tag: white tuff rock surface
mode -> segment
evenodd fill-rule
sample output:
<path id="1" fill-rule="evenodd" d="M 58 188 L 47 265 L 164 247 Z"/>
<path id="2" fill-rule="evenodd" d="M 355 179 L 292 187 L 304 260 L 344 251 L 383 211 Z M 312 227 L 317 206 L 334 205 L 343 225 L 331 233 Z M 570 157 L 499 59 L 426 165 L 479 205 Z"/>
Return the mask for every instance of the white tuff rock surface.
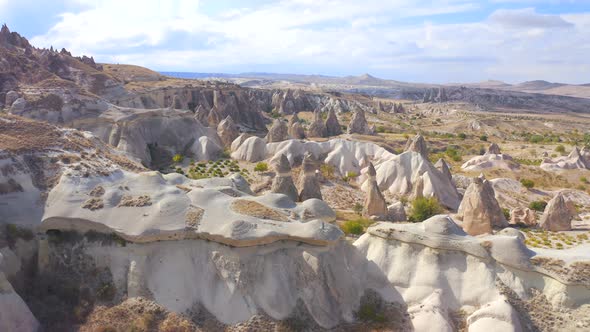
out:
<path id="1" fill-rule="evenodd" d="M 519 164 L 513 161 L 513 159 L 511 156 L 501 153 L 499 147 L 496 143 L 492 143 L 488 148 L 485 154 L 481 156 L 476 156 L 472 158 L 466 162 L 461 166 L 462 169 L 468 171 L 477 171 L 486 169 L 497 168 L 512 170 L 519 168 Z"/>
<path id="2" fill-rule="evenodd" d="M 368 217 L 372 217 L 375 216 L 379 218 L 385 218 L 388 213 L 388 208 L 385 199 L 378 186 L 375 178 L 376 176 L 376 172 L 374 167 L 372 163 L 369 163 L 367 174 L 368 176 L 366 190 L 366 196 L 363 208 L 363 214 Z"/>
<path id="3" fill-rule="evenodd" d="M 458 208 L 460 201 L 459 194 L 451 179 L 446 176 L 435 167 L 428 159 L 418 152 L 412 151 L 407 151 L 399 155 L 394 156 L 383 162 L 376 165 L 376 179 L 380 189 L 384 191 L 387 190 L 392 194 L 396 195 L 410 195 L 414 189 L 421 176 L 424 186 L 422 192 L 422 196 L 427 197 L 435 196 L 441 204 L 453 210 Z M 365 182 L 362 187 L 365 188 L 366 184 Z"/>
<path id="4" fill-rule="evenodd" d="M 392 223 L 382 222 L 369 227 L 368 232 L 359 238 L 354 244 L 368 260 L 375 264 L 375 270 L 383 273 L 395 290 L 389 288 L 377 289 L 385 300 L 395 300 L 405 302 L 412 317 L 412 324 L 417 331 L 432 331 L 430 327 L 435 326 L 437 330 L 456 330 L 447 314 L 462 309 L 470 315 L 467 321 L 469 331 L 489 331 L 502 326 L 507 331 L 521 331 L 521 317 L 507 301 L 504 289 L 510 289 L 512 295 L 526 300 L 531 289 L 539 289 L 556 308 L 578 308 L 585 305 L 590 297 L 590 292 L 586 286 L 580 286 L 579 281 L 564 274 L 546 265 L 533 263 L 534 258 L 538 263 L 557 255 L 530 251 L 524 244 L 522 237 L 504 231 L 496 235 L 472 237 L 465 233 L 449 216 L 439 215 L 420 223 Z M 578 262 L 589 259 L 587 255 L 575 257 Z M 572 260 L 561 265 L 571 269 Z M 588 285 L 587 277 L 583 284 Z"/>
<path id="5" fill-rule="evenodd" d="M 146 147 L 150 145 L 166 151 L 171 156 L 178 154 L 194 155 L 195 159 L 210 158 L 221 153 L 222 144 L 215 129 L 205 127 L 189 113 L 182 111 L 167 109 L 145 110 L 112 107 L 91 121 L 79 120 L 74 122 L 75 127 L 90 131 L 104 142 L 108 143 L 131 156 L 140 160 L 147 165 L 151 164 L 152 158 L 149 151 Z M 207 143 L 203 143 L 206 138 Z"/>
<path id="6" fill-rule="evenodd" d="M 560 157 L 552 159 L 550 158 L 545 158 L 541 164 L 540 167 L 545 170 L 550 171 L 558 171 L 572 169 L 590 169 L 590 161 L 587 160 L 584 154 L 581 153 L 577 146 L 570 152 L 568 156 L 564 157 Z"/>
<path id="7" fill-rule="evenodd" d="M 288 126 L 287 125 L 283 120 L 279 119 L 275 119 L 266 137 L 266 139 L 268 143 L 277 142 L 283 141 L 289 138 L 288 130 Z"/>
<path id="8" fill-rule="evenodd" d="M 253 136 L 246 139 L 230 154 L 233 159 L 243 160 L 251 162 L 257 162 L 266 159 L 266 142 L 264 139 L 254 136 Z M 240 140 L 239 136 L 236 140 Z M 232 142 L 232 149 L 234 145 Z M 236 143 L 236 141 L 233 142 Z"/>
<path id="9" fill-rule="evenodd" d="M 220 122 L 217 128 L 217 133 L 220 138 L 221 142 L 224 147 L 229 147 L 232 143 L 240 134 L 239 129 L 229 114 L 224 120 Z"/>
<path id="10" fill-rule="evenodd" d="M 545 230 L 554 231 L 568 231 L 572 229 L 571 221 L 575 215 L 575 207 L 570 206 L 561 192 L 549 201 L 539 222 L 539 226 Z"/>
<path id="11" fill-rule="evenodd" d="M 197 180 L 190 180 L 178 174 L 163 175 L 157 172 L 132 173 L 117 171 L 107 177 L 79 178 L 65 174 L 49 194 L 41 229 L 75 230 L 81 233 L 91 230 L 108 233 L 115 232 L 125 239 L 135 242 L 150 242 L 159 240 L 208 239 L 235 246 L 248 246 L 264 244 L 286 239 L 295 239 L 313 244 L 327 244 L 336 242 L 343 234 L 339 229 L 320 220 L 303 220 L 291 218 L 291 210 L 297 214 L 299 207 L 284 195 L 272 194 L 261 196 L 251 196 L 246 192 L 248 188 L 244 179 L 237 175 L 230 178 L 220 178 Z"/>
<path id="12" fill-rule="evenodd" d="M 272 164 L 275 171 L 275 174 L 270 191 L 273 193 L 283 194 L 289 197 L 292 201 L 296 202 L 298 199 L 298 192 L 293 181 L 291 174 L 291 167 L 287 158 L 284 154 L 281 154 L 280 158 Z"/>
<path id="13" fill-rule="evenodd" d="M 494 195 L 494 191 L 491 183 L 481 176 L 473 179 L 472 183 L 467 189 L 459 207 L 456 218 L 463 222 L 463 229 L 469 234 L 473 236 L 492 232 L 492 227 L 507 227 L 508 223 Z"/>
<path id="14" fill-rule="evenodd" d="M 350 134 L 373 135 L 374 133 L 369 126 L 365 117 L 365 113 L 362 109 L 358 109 L 354 114 L 347 128 L 347 133 Z"/>
<path id="15" fill-rule="evenodd" d="M 350 172 L 354 172 L 359 175 L 362 169 L 368 166 L 370 161 L 376 164 L 391 159 L 394 155 L 383 148 L 373 143 L 353 141 L 338 138 L 323 142 L 319 142 L 295 140 L 289 140 L 277 143 L 267 144 L 266 149 L 268 154 L 268 158 L 274 159 L 284 153 L 292 165 L 296 165 L 302 162 L 305 153 L 309 151 L 315 158 L 333 166 L 338 173 L 343 176 Z"/>

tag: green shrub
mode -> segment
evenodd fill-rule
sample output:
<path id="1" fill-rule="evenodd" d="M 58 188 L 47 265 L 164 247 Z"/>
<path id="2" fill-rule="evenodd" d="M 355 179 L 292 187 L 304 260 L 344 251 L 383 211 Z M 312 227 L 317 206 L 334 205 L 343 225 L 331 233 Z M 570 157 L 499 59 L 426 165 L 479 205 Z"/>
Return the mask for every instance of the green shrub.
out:
<path id="1" fill-rule="evenodd" d="M 543 142 L 544 138 L 542 135 L 537 135 L 535 134 L 530 136 L 529 141 L 532 143 L 538 143 Z"/>
<path id="2" fill-rule="evenodd" d="M 272 118 L 277 119 L 281 117 L 281 115 L 278 110 L 277 111 L 276 109 L 272 111 L 270 115 L 271 115 Z"/>
<path id="3" fill-rule="evenodd" d="M 589 184 L 589 183 L 586 177 L 582 176 L 581 178 L 580 176 L 580 180 L 582 183 Z"/>
<path id="4" fill-rule="evenodd" d="M 258 163 L 257 163 L 254 169 L 255 171 L 260 172 L 264 172 L 268 171 L 268 164 L 264 162 L 260 162 Z"/>
<path id="5" fill-rule="evenodd" d="M 320 167 L 320 171 L 323 177 L 330 180 L 335 178 L 334 177 L 335 170 L 334 166 L 333 166 L 329 164 L 322 164 Z"/>
<path id="6" fill-rule="evenodd" d="M 446 149 L 445 154 L 454 161 L 458 162 L 462 161 L 462 158 L 461 153 L 459 149 L 453 146 L 448 146 Z"/>
<path id="7" fill-rule="evenodd" d="M 561 154 L 564 154 L 565 152 L 565 146 L 561 145 L 559 145 L 555 148 L 555 152 L 557 152 Z"/>
<path id="8" fill-rule="evenodd" d="M 354 178 L 355 178 L 359 175 L 357 173 L 353 171 L 348 171 L 344 177 L 343 176 L 343 181 L 347 182 Z"/>
<path id="9" fill-rule="evenodd" d="M 521 179 L 520 182 L 525 188 L 529 189 L 533 188 L 535 184 L 534 181 L 533 181 L 529 179 Z"/>
<path id="10" fill-rule="evenodd" d="M 386 321 L 385 315 L 378 310 L 376 305 L 374 304 L 365 303 L 360 306 L 358 311 L 356 315 L 359 320 L 367 322 L 373 322 L 382 323 Z"/>
<path id="11" fill-rule="evenodd" d="M 346 234 L 352 234 L 359 235 L 363 233 L 363 227 L 361 223 L 355 220 L 348 220 L 350 221 L 345 221 L 340 227 L 342 231 Z"/>
<path id="12" fill-rule="evenodd" d="M 415 199 L 412 203 L 411 211 L 408 220 L 414 222 L 421 222 L 431 217 L 444 211 L 438 200 L 434 197 L 427 198 L 423 197 L 420 197 Z"/>
<path id="13" fill-rule="evenodd" d="M 185 157 L 180 154 L 177 154 L 173 156 L 172 161 L 175 163 L 181 163 Z"/>
<path id="14" fill-rule="evenodd" d="M 459 133 L 458 136 L 458 138 L 462 139 L 460 140 L 465 140 L 467 136 L 465 133 Z"/>
<path id="15" fill-rule="evenodd" d="M 503 213 L 506 219 L 506 220 L 510 220 L 510 210 L 506 208 L 502 208 Z"/>
<path id="16" fill-rule="evenodd" d="M 529 204 L 529 208 L 533 210 L 542 212 L 544 211 L 547 204 L 547 202 L 543 201 L 534 201 Z"/>
<path id="17" fill-rule="evenodd" d="M 21 239 L 28 241 L 32 240 L 34 238 L 34 234 L 31 230 L 26 228 L 20 227 L 14 224 L 6 224 L 6 236 L 8 240 L 12 240 L 13 241 L 20 238 Z"/>
<path id="18" fill-rule="evenodd" d="M 224 149 L 221 154 L 220 157 L 224 159 L 228 159 L 232 156 L 229 155 L 231 154 L 230 150 L 226 149 Z"/>
<path id="19" fill-rule="evenodd" d="M 482 141 L 486 141 L 488 140 L 488 136 L 486 135 L 482 135 L 478 138 Z"/>
<path id="20" fill-rule="evenodd" d="M 355 203 L 353 207 L 353 211 L 359 215 L 361 215 L 363 210 L 363 205 L 357 202 L 358 203 Z"/>

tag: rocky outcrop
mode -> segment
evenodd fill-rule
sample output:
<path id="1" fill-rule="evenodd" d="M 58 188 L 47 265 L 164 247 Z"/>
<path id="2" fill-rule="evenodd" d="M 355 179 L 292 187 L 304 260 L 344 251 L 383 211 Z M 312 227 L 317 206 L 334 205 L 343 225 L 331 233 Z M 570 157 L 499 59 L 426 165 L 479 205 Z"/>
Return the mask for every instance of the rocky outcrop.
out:
<path id="1" fill-rule="evenodd" d="M 464 305 L 472 306 L 473 310 L 466 319 L 467 330 L 481 332 L 499 329 L 503 331 L 520 331 L 520 327 L 532 329 L 551 326 L 558 329 L 559 324 L 553 325 L 566 311 L 575 323 L 568 326 L 586 326 L 576 313 L 590 296 L 590 291 L 585 287 L 580 287 L 577 278 L 570 278 L 561 273 L 564 264 L 569 270 L 582 261 L 571 258 L 578 263 L 560 259 L 552 253 L 534 252 L 525 246 L 523 237 L 510 232 L 501 231 L 494 235 L 469 236 L 448 215 L 438 215 L 419 223 L 375 223 L 353 245 L 382 271 L 391 285 L 400 290 L 400 295 L 409 306 L 408 310 L 412 324 L 411 330 L 417 330 L 422 327 L 429 332 L 434 326 L 436 331 L 448 329 L 455 331 L 461 329 L 450 316 Z M 532 304 L 538 301 L 546 303 L 545 317 L 539 317 L 539 306 Z M 465 287 L 466 283 L 478 285 L 477 287 Z M 461 266 L 460 270 L 447 267 Z M 535 295 L 535 300 L 530 297 L 531 291 Z M 448 294 L 453 294 L 451 302 Z"/>
<path id="2" fill-rule="evenodd" d="M 23 114 L 27 107 L 27 101 L 23 98 L 18 98 L 11 104 L 10 109 L 10 113 L 12 114 L 19 115 Z"/>
<path id="3" fill-rule="evenodd" d="M 494 154 L 501 154 L 500 147 L 495 143 L 491 143 L 487 150 L 485 154 L 487 155 Z"/>
<path id="4" fill-rule="evenodd" d="M 402 202 L 395 202 L 387 207 L 388 212 L 387 215 L 387 220 L 393 222 L 406 221 L 407 217 L 404 206 Z"/>
<path id="5" fill-rule="evenodd" d="M 174 95 L 171 102 L 169 106 L 170 109 L 182 109 L 182 106 L 178 95 Z"/>
<path id="6" fill-rule="evenodd" d="M 209 126 L 208 121 L 208 117 L 209 111 L 205 110 L 205 108 L 201 105 L 200 105 L 196 108 L 194 116 L 197 121 L 199 121 L 199 123 L 206 127 Z"/>
<path id="7" fill-rule="evenodd" d="M 516 225 L 519 224 L 523 224 L 529 226 L 535 226 L 537 224 L 535 211 L 528 208 L 519 207 L 511 210 L 510 213 L 510 224 Z"/>
<path id="8" fill-rule="evenodd" d="M 252 136 L 243 141 L 243 143 L 236 149 L 231 153 L 231 158 L 239 160 L 243 160 L 251 162 L 256 162 L 266 159 L 266 142 L 264 139 L 254 136 Z"/>
<path id="9" fill-rule="evenodd" d="M 467 188 L 458 210 L 456 217 L 463 222 L 463 229 L 472 236 L 484 234 L 491 234 L 493 227 L 506 227 L 508 223 L 494 195 L 494 190 L 491 184 L 482 176 L 473 179 L 472 184 Z"/>
<path id="10" fill-rule="evenodd" d="M 402 103 L 393 103 L 391 110 L 391 113 L 396 114 L 402 114 L 406 112 L 406 111 Z"/>
<path id="11" fill-rule="evenodd" d="M 326 120 L 325 122 L 325 126 L 327 131 L 327 136 L 337 136 L 341 134 L 342 134 L 342 129 L 338 120 L 336 114 L 333 109 L 330 109 Z"/>
<path id="12" fill-rule="evenodd" d="M 90 177 L 82 181 L 78 178 L 64 176 L 49 194 L 42 224 L 43 231 L 50 229 L 68 230 L 83 233 L 89 229 L 109 233 L 114 231 L 128 241 L 143 243 L 162 240 L 207 239 L 234 246 L 249 246 L 272 243 L 281 239 L 299 238 L 310 243 L 327 244 L 338 239 L 342 234 L 335 226 L 327 225 L 322 229 L 320 220 L 306 220 L 304 224 L 298 216 L 303 212 L 291 200 L 285 201 L 282 195 L 251 196 L 247 182 L 239 175 L 235 174 L 227 178 L 192 180 L 175 173 L 164 175 L 157 172 L 131 173 L 116 171 L 113 177 Z M 100 197 L 103 201 L 102 208 L 95 210 L 84 209 L 81 204 L 95 188 L 98 182 L 105 192 Z M 136 223 L 126 223 L 139 214 L 144 217 Z M 322 215 L 321 210 L 308 212 L 316 215 Z M 71 199 L 63 201 L 64 194 Z M 179 191 L 178 186 L 187 189 Z M 119 216 L 115 218 L 106 217 L 113 215 Z M 163 211 L 162 206 L 168 207 Z"/>
<path id="13" fill-rule="evenodd" d="M 417 135 L 407 141 L 404 151 L 413 151 L 418 153 L 422 155 L 423 157 L 427 158 L 428 156 L 428 149 L 425 141 L 423 136 L 419 134 L 417 134 Z"/>
<path id="14" fill-rule="evenodd" d="M 303 91 L 299 90 L 292 91 L 294 90 L 287 89 L 286 91 L 278 91 L 273 94 L 272 99 L 272 104 L 276 110 L 277 109 L 279 113 L 283 115 L 287 115 L 308 110 L 310 107 L 310 103 L 307 97 Z"/>
<path id="15" fill-rule="evenodd" d="M 229 148 L 232 143 L 240 134 L 239 130 L 237 126 L 234 122 L 231 116 L 227 116 L 224 120 L 220 122 L 217 128 L 217 133 L 220 139 L 223 146 Z"/>
<path id="16" fill-rule="evenodd" d="M 437 89 L 433 88 L 429 89 L 428 88 L 424 94 L 422 101 L 424 103 L 443 103 L 447 101 L 448 101 L 447 93 L 446 92 L 445 88 L 441 87 Z"/>
<path id="17" fill-rule="evenodd" d="M 485 154 L 481 156 L 476 156 L 467 161 L 460 167 L 464 170 L 471 171 L 475 171 L 487 169 L 497 168 L 511 170 L 517 169 L 521 166 L 515 162 L 511 156 L 501 153 L 500 148 L 496 143 L 491 143 L 487 150 Z"/>
<path id="18" fill-rule="evenodd" d="M 275 173 L 270 191 L 273 193 L 277 193 L 286 195 L 294 202 L 298 200 L 298 193 L 292 178 L 291 173 L 291 166 L 287 157 L 282 153 L 279 159 L 273 162 L 273 166 Z"/>
<path id="19" fill-rule="evenodd" d="M 412 146 L 416 147 L 399 155 L 390 157 L 382 162 L 376 165 L 377 177 L 376 177 L 380 190 L 387 190 L 394 195 L 411 196 L 436 197 L 441 204 L 452 210 L 456 210 L 460 202 L 459 194 L 452 180 L 436 168 L 420 151 L 424 152 L 426 148 L 424 143 L 420 143 L 420 139 L 416 138 L 417 143 Z"/>
<path id="20" fill-rule="evenodd" d="M 571 221 L 572 221 L 575 215 L 575 208 L 567 203 L 563 193 L 559 192 L 554 198 L 549 201 L 539 222 L 539 226 L 545 230 L 554 231 L 568 231 L 572 229 Z"/>
<path id="21" fill-rule="evenodd" d="M 31 312 L 27 305 L 23 300 L 16 292 L 6 277 L 5 272 L 3 268 L 5 264 L 2 252 L 0 252 L 0 331 L 13 331 L 34 332 L 40 330 L 40 324 Z M 0 251 L 4 252 L 9 251 L 12 253 L 9 248 L 0 248 Z"/>
<path id="22" fill-rule="evenodd" d="M 283 120 L 279 119 L 275 119 L 266 137 L 267 142 L 270 143 L 283 141 L 289 138 L 287 123 L 286 125 Z"/>
<path id="23" fill-rule="evenodd" d="M 436 102 L 443 103 L 447 101 L 448 101 L 447 94 L 446 96 L 446 91 L 444 88 L 440 87 L 439 87 L 437 95 L 435 99 Z"/>
<path id="24" fill-rule="evenodd" d="M 245 141 L 249 138 L 252 137 L 250 134 L 246 133 L 242 133 L 233 141 L 231 145 L 230 150 L 232 152 L 236 151 L 242 144 Z"/>
<path id="25" fill-rule="evenodd" d="M 92 132 L 103 141 L 124 151 L 129 155 L 142 161 L 145 165 L 155 168 L 165 166 L 170 163 L 173 156 L 179 154 L 199 160 L 207 160 L 216 158 L 222 151 L 222 144 L 215 129 L 205 127 L 195 119 L 190 112 L 166 109 L 137 111 L 127 109 L 113 108 L 91 121 L 84 121 L 74 122 L 74 127 Z"/>
<path id="26" fill-rule="evenodd" d="M 5 108 L 10 108 L 13 104 L 19 97 L 19 95 L 17 92 L 13 91 L 10 91 L 6 93 L 4 104 Z"/>
<path id="27" fill-rule="evenodd" d="M 383 148 L 373 143 L 356 141 L 343 139 L 333 139 L 321 142 L 294 140 L 289 140 L 277 143 L 271 143 L 267 145 L 267 150 L 268 156 L 272 159 L 278 158 L 281 154 L 285 154 L 292 165 L 299 165 L 303 160 L 305 153 L 309 152 L 316 158 L 326 164 L 333 166 L 338 175 L 344 176 L 350 172 L 361 174 L 362 169 L 368 165 L 368 161 L 381 162 L 395 156 Z"/>
<path id="28" fill-rule="evenodd" d="M 321 188 L 319 182 L 317 173 L 319 170 L 316 162 L 313 157 L 311 153 L 306 153 L 303 159 L 301 173 L 298 186 L 299 188 L 299 201 L 303 201 L 314 198 L 322 200 Z"/>
<path id="29" fill-rule="evenodd" d="M 385 218 L 388 214 L 388 209 L 387 204 L 384 197 L 379 188 L 376 181 L 376 171 L 372 163 L 369 163 L 367 171 L 367 176 L 368 176 L 366 188 L 366 196 L 365 201 L 363 207 L 363 215 L 370 217 Z"/>
<path id="30" fill-rule="evenodd" d="M 590 169 L 590 163 L 580 151 L 576 145 L 567 157 L 559 157 L 554 159 L 546 158 L 543 161 L 540 166 L 542 169 L 550 171 L 556 171 L 574 169 Z"/>
<path id="31" fill-rule="evenodd" d="M 222 120 L 223 119 L 222 115 L 217 108 L 218 107 L 214 107 L 210 109 L 210 110 L 207 117 L 207 122 L 210 128 L 216 128 Z"/>
<path id="32" fill-rule="evenodd" d="M 313 116 L 313 120 L 311 124 L 309 126 L 307 134 L 308 137 L 327 137 L 327 129 L 325 124 L 322 118 L 320 110 L 315 110 Z"/>
<path id="33" fill-rule="evenodd" d="M 452 180 L 452 173 L 450 172 L 450 168 L 446 161 L 444 159 L 440 158 L 435 164 L 434 166 L 444 175 L 450 179 Z"/>
<path id="34" fill-rule="evenodd" d="M 365 112 L 362 110 L 356 110 L 348 126 L 347 131 L 348 134 L 352 134 L 371 135 L 373 134 L 366 120 L 365 116 Z"/>
<path id="35" fill-rule="evenodd" d="M 296 139 L 304 139 L 305 137 L 305 132 L 296 113 L 289 119 L 288 126 L 288 133 L 291 138 Z"/>

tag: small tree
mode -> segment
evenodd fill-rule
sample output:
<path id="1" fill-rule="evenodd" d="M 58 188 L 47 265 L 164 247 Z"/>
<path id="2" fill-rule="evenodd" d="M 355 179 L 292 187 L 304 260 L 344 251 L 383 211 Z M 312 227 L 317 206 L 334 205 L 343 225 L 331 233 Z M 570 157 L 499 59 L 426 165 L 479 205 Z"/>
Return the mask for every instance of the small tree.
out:
<path id="1" fill-rule="evenodd" d="M 363 227 L 361 223 L 357 221 L 353 220 L 349 220 L 349 221 L 344 222 L 341 226 L 342 231 L 346 234 L 352 234 L 359 235 L 363 233 Z"/>
<path id="2" fill-rule="evenodd" d="M 335 167 L 330 164 L 323 164 L 320 166 L 320 170 L 323 177 L 329 180 L 330 180 L 334 179 Z"/>
<path id="3" fill-rule="evenodd" d="M 529 179 L 521 179 L 520 182 L 525 188 L 529 189 L 533 188 L 535 184 L 534 181 L 533 181 Z"/>
<path id="4" fill-rule="evenodd" d="M 357 202 L 357 203 L 354 204 L 353 208 L 354 212 L 358 214 L 359 215 L 361 215 L 363 210 L 363 205 Z"/>
<path id="5" fill-rule="evenodd" d="M 547 204 L 547 202 L 543 201 L 534 201 L 529 204 L 529 208 L 536 211 L 543 212 Z"/>
<path id="6" fill-rule="evenodd" d="M 353 171 L 348 171 L 344 177 L 343 176 L 343 181 L 347 182 L 354 178 L 355 178 L 359 175 L 357 173 Z"/>
<path id="7" fill-rule="evenodd" d="M 459 133 L 458 136 L 458 138 L 462 139 L 460 140 L 465 140 L 467 136 L 465 133 Z"/>
<path id="8" fill-rule="evenodd" d="M 561 154 L 565 154 L 565 146 L 561 145 L 558 145 L 555 149 L 555 151 Z"/>
<path id="9" fill-rule="evenodd" d="M 173 156 L 172 161 L 175 163 L 181 163 L 185 157 L 180 154 L 177 154 Z"/>
<path id="10" fill-rule="evenodd" d="M 268 164 L 264 162 L 260 162 L 258 163 L 257 163 L 254 169 L 255 171 L 260 172 L 266 172 L 268 169 Z"/>
<path id="11" fill-rule="evenodd" d="M 435 215 L 443 212 L 443 208 L 435 197 L 426 198 L 424 197 L 420 197 L 415 199 L 412 203 L 411 212 L 408 218 L 409 221 L 416 222 L 421 222 Z"/>
<path id="12" fill-rule="evenodd" d="M 486 135 L 482 135 L 479 137 L 481 141 L 486 141 L 488 140 L 488 136 Z"/>

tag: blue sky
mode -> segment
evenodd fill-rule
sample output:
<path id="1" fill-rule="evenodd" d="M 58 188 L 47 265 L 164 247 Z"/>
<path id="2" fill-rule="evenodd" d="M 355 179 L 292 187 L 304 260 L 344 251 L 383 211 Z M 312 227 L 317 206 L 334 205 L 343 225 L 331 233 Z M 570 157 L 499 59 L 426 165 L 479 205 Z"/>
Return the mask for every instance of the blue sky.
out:
<path id="1" fill-rule="evenodd" d="M 64 47 L 75 54 L 93 55 L 97 61 L 137 64 L 161 71 L 225 72 L 234 73 L 254 71 L 345 76 L 369 73 L 377 77 L 416 82 L 470 82 L 494 79 L 515 82 L 538 79 L 574 83 L 590 83 L 590 0 L 336 0 L 286 0 L 280 1 L 258 0 L 241 1 L 219 0 L 160 0 L 106 0 L 16 1 L 0 0 L 0 19 L 40 47 Z"/>

